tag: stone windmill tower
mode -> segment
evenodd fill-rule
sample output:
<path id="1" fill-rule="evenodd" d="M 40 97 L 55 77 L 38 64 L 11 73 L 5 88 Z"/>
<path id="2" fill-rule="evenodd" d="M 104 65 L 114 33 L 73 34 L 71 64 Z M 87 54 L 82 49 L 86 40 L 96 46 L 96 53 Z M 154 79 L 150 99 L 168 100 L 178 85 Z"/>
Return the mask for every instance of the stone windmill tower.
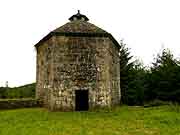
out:
<path id="1" fill-rule="evenodd" d="M 68 19 L 71 21 L 51 32 L 41 40 L 35 45 L 37 52 L 37 78 L 36 95 L 37 99 L 43 101 L 44 106 L 53 111 L 58 110 L 63 111 L 86 110 L 90 110 L 94 108 L 105 107 L 111 107 L 119 104 L 121 95 L 120 85 L 119 43 L 115 40 L 111 34 L 92 24 L 87 21 L 90 20 L 79 12 Z"/>

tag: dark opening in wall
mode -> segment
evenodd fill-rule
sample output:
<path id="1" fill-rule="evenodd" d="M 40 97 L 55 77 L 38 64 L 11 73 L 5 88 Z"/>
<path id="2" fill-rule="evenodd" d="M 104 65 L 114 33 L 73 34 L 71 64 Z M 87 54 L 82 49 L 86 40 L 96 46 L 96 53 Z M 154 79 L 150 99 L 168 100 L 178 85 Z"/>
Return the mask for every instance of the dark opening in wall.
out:
<path id="1" fill-rule="evenodd" d="M 88 92 L 89 94 L 88 90 L 76 90 L 75 93 L 75 101 L 76 99 L 75 106 L 75 110 L 78 111 L 87 111 L 89 108 L 89 102 L 88 104 L 89 99 L 88 94 L 89 96 Z"/>

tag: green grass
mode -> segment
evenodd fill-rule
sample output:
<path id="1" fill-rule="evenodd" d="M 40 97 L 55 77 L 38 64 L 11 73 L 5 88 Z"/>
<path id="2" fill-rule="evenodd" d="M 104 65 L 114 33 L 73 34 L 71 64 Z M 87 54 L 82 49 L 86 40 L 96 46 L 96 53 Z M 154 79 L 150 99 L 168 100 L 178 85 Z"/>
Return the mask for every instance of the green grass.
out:
<path id="1" fill-rule="evenodd" d="M 39 108 L 24 109 L 8 110 L 4 110 L 0 111 L 0 135 L 180 135 L 180 113 L 176 111 L 171 107 L 167 106 L 153 107 L 149 108 L 137 107 L 131 107 L 124 106 L 117 108 L 112 111 L 102 110 L 98 112 L 50 112 L 45 109 Z"/>

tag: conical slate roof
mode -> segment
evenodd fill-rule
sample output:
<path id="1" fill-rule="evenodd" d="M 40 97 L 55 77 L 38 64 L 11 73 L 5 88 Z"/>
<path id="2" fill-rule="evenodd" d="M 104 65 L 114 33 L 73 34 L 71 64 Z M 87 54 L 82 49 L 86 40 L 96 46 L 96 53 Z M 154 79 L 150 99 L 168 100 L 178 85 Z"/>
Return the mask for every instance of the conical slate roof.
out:
<path id="1" fill-rule="evenodd" d="M 96 26 L 95 25 L 88 22 L 90 20 L 84 15 L 80 14 L 79 10 L 78 9 L 78 13 L 74 15 L 69 18 L 70 22 L 69 22 L 62 26 L 56 29 L 51 32 L 36 44 L 35 47 L 39 46 L 41 43 L 47 40 L 53 36 L 53 35 L 60 36 L 73 36 L 90 37 L 109 37 L 119 49 L 119 45 L 118 42 L 114 39 L 112 35 L 104 30 Z"/>
<path id="2" fill-rule="evenodd" d="M 81 12 L 78 10 L 78 13 L 74 15 L 69 18 L 70 22 L 69 22 L 53 31 L 53 32 L 68 33 L 107 33 L 106 31 L 96 26 L 95 25 L 88 22 L 90 20 L 84 15 L 79 13 Z"/>
<path id="3" fill-rule="evenodd" d="M 68 33 L 107 33 L 106 31 L 98 27 L 93 24 L 90 23 L 86 21 L 80 20 L 77 20 L 69 22 L 53 31 L 53 32 Z"/>

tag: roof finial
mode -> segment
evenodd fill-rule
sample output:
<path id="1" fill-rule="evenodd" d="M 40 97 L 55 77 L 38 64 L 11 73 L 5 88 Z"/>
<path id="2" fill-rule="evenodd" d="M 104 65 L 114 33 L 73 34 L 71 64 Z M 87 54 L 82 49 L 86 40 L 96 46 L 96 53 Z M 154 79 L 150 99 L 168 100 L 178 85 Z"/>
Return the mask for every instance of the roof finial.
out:
<path id="1" fill-rule="evenodd" d="M 89 20 L 86 16 L 80 13 L 80 10 L 78 10 L 78 13 L 70 17 L 69 20 L 72 21 L 78 20 L 87 21 Z"/>

